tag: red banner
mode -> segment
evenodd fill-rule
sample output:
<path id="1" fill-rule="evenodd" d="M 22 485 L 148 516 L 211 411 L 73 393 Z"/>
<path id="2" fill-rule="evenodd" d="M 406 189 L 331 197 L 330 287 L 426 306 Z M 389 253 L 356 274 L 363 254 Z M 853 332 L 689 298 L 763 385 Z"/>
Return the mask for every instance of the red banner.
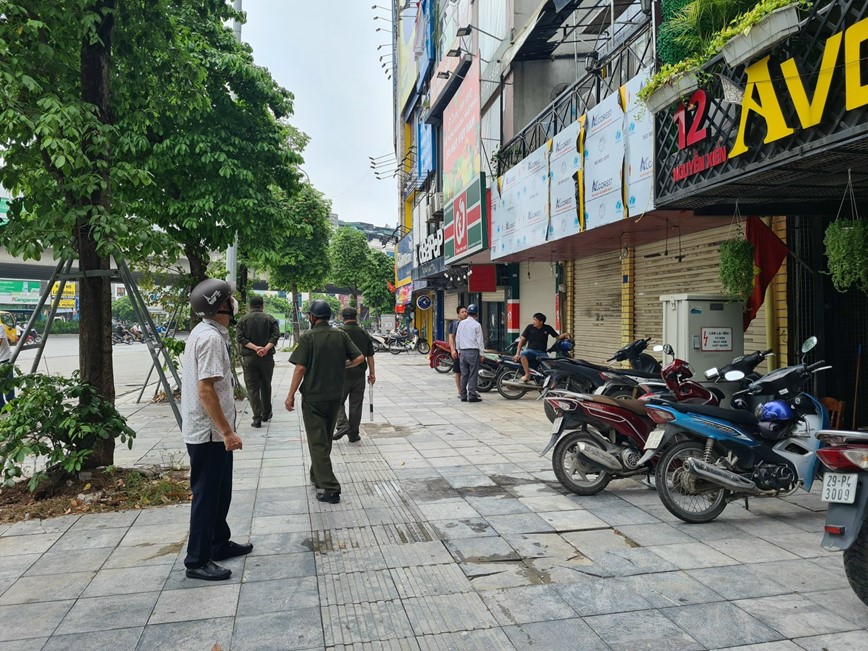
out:
<path id="1" fill-rule="evenodd" d="M 743 326 L 746 331 L 750 323 L 755 317 L 765 298 L 765 292 L 790 250 L 758 217 L 748 217 L 746 227 L 746 239 L 754 245 L 754 286 L 753 291 L 746 304 L 743 322 Z"/>

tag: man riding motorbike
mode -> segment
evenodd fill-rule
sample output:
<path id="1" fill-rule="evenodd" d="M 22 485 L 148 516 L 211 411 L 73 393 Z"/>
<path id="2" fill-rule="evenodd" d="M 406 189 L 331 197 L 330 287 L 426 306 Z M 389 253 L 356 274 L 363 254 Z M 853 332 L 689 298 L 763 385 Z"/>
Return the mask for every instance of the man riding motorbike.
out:
<path id="1" fill-rule="evenodd" d="M 548 336 L 555 337 L 557 342 L 571 337 L 568 333 L 559 334 L 550 326 L 546 324 L 546 316 L 541 313 L 535 313 L 531 323 L 524 330 L 519 338 L 516 350 L 518 351 L 512 361 L 521 362 L 524 374 L 520 381 L 530 382 L 530 364 L 537 359 L 548 357 L 547 348 Z"/>

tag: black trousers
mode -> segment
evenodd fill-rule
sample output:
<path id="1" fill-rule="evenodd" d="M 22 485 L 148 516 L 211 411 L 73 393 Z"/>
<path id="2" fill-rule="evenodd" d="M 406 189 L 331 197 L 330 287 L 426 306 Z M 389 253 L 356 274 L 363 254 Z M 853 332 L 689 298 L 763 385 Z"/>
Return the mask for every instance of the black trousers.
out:
<path id="1" fill-rule="evenodd" d="M 226 450 L 222 439 L 218 442 L 212 442 L 200 444 L 187 444 L 191 470 L 190 481 L 193 496 L 191 510 L 190 531 L 186 557 L 184 563 L 187 568 L 197 568 L 203 566 L 215 555 L 225 551 L 232 534 L 226 520 L 231 503 L 233 466 L 233 453 Z"/>
<path id="2" fill-rule="evenodd" d="M 244 378 L 252 413 L 254 420 L 260 420 L 272 414 L 272 381 L 275 364 L 273 354 L 261 358 L 256 355 L 243 355 L 241 359 L 244 374 Z"/>
<path id="3" fill-rule="evenodd" d="M 302 414 L 311 460 L 310 478 L 313 483 L 320 488 L 328 491 L 341 493 L 341 486 L 334 474 L 330 458 L 337 416 L 341 404 L 339 399 L 323 401 L 312 401 L 302 397 Z"/>
<path id="4" fill-rule="evenodd" d="M 362 374 L 346 374 L 344 378 L 342 402 L 337 415 L 336 431 L 355 437 L 359 436 L 366 382 L 366 375 Z M 347 416 L 345 404 L 349 398 L 349 417 Z"/>

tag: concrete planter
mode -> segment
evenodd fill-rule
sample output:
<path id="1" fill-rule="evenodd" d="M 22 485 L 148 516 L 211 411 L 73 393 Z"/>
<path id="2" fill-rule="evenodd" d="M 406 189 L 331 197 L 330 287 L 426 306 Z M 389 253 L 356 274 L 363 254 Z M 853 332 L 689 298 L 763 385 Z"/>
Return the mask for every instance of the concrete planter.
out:
<path id="1" fill-rule="evenodd" d="M 722 55 L 730 68 L 734 68 L 756 58 L 799 30 L 799 19 L 797 5 L 793 4 L 776 10 L 768 14 L 744 33 L 738 34 L 725 43 L 722 49 Z"/>
<path id="2" fill-rule="evenodd" d="M 686 72 L 676 77 L 658 88 L 645 99 L 646 108 L 653 113 L 656 113 L 672 104 L 684 96 L 699 88 L 699 83 L 698 78 L 695 72 Z"/>

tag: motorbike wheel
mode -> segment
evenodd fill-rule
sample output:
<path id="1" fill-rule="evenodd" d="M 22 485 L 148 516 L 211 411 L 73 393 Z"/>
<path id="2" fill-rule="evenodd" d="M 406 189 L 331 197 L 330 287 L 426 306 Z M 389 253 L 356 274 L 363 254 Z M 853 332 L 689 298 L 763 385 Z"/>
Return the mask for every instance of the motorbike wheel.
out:
<path id="1" fill-rule="evenodd" d="M 845 572 L 851 587 L 859 599 L 868 606 L 868 528 L 864 522 L 853 544 L 845 550 L 843 556 Z"/>
<path id="2" fill-rule="evenodd" d="M 576 494 L 585 496 L 597 494 L 606 488 L 612 478 L 609 473 L 595 466 L 584 463 L 576 457 L 577 445 L 580 442 L 603 449 L 602 445 L 586 432 L 582 431 L 575 431 L 569 433 L 561 438 L 554 450 L 552 458 L 552 466 L 556 476 L 561 484 L 570 491 Z"/>
<path id="3" fill-rule="evenodd" d="M 528 391 L 528 389 L 516 389 L 502 385 L 504 381 L 514 381 L 519 380 L 522 376 L 521 371 L 515 370 L 508 370 L 499 374 L 496 379 L 496 385 L 498 393 L 505 398 L 509 400 L 516 400 L 522 398 Z"/>
<path id="4" fill-rule="evenodd" d="M 477 386 L 477 390 L 480 392 L 490 392 L 494 388 L 496 381 L 496 377 L 488 378 L 478 377 Z"/>
<path id="5" fill-rule="evenodd" d="M 405 345 L 401 342 L 391 342 L 389 346 L 389 351 L 394 355 L 398 355 L 405 350 Z"/>
<path id="6" fill-rule="evenodd" d="M 603 395 L 616 400 L 625 399 L 633 399 L 634 397 L 633 390 L 627 387 L 618 387 L 612 389 L 608 391 L 604 391 Z"/>
<path id="7" fill-rule="evenodd" d="M 451 372 L 453 367 L 453 361 L 450 355 L 445 353 L 441 353 L 434 358 L 434 367 L 437 372 L 445 374 Z"/>
<path id="8" fill-rule="evenodd" d="M 727 505 L 726 499 L 729 493 L 726 489 L 716 488 L 703 480 L 687 475 L 684 469 L 685 459 L 692 458 L 704 459 L 704 445 L 696 441 L 690 440 L 674 444 L 663 452 L 655 471 L 655 485 L 660 498 L 665 507 L 675 516 L 688 523 L 702 523 L 709 522 L 717 518 Z M 709 462 L 714 462 L 720 455 L 713 451 Z"/>
<path id="9" fill-rule="evenodd" d="M 426 355 L 430 352 L 431 348 L 429 342 L 425 339 L 420 339 L 417 344 L 416 349 L 420 354 Z"/>

